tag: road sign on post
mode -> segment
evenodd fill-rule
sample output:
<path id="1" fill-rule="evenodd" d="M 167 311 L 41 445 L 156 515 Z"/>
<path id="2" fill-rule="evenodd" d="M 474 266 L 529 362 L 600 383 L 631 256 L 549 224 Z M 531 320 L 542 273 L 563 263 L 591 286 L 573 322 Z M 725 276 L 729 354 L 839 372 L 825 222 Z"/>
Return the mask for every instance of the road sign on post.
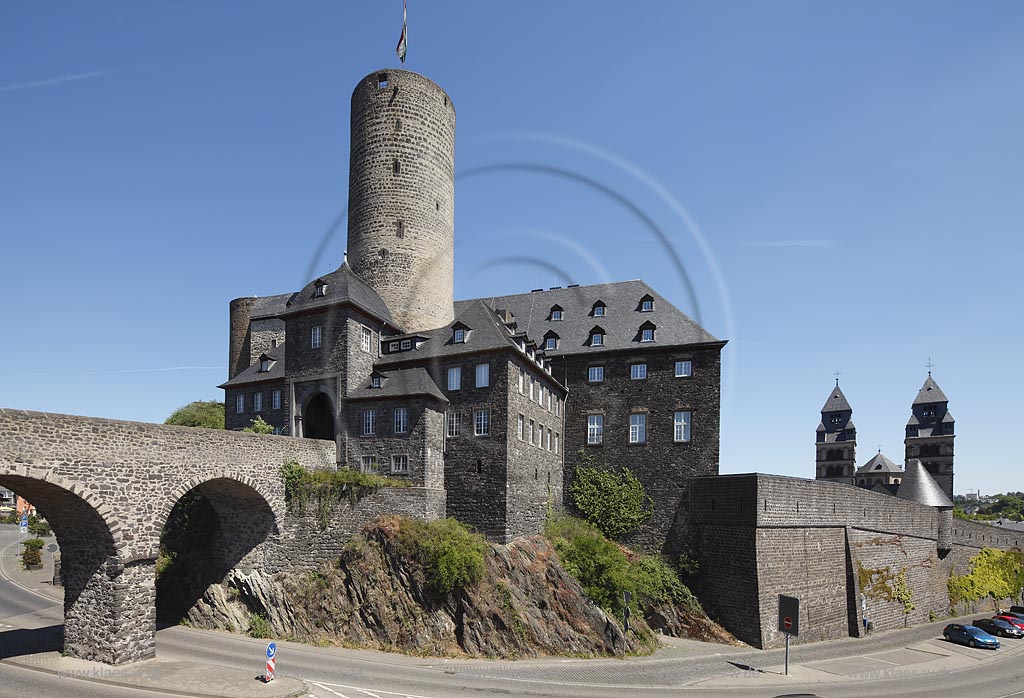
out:
<path id="1" fill-rule="evenodd" d="M 266 672 L 264 676 L 265 683 L 268 683 L 275 678 L 276 668 L 276 645 L 274 642 L 270 642 L 267 647 L 266 652 Z"/>
<path id="2" fill-rule="evenodd" d="M 24 512 L 21 517 L 20 522 L 20 534 L 27 534 L 28 530 L 28 516 L 27 512 Z"/>
<path id="3" fill-rule="evenodd" d="M 789 660 L 789 648 L 791 636 L 799 636 L 799 599 L 779 594 L 778 630 L 784 633 L 786 638 L 785 670 L 785 674 L 788 675 Z"/>

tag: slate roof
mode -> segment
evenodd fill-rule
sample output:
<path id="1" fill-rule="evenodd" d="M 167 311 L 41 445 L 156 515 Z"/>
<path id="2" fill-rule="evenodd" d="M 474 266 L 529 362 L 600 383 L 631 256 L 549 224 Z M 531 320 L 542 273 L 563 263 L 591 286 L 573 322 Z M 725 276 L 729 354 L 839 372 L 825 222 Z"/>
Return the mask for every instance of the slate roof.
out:
<path id="1" fill-rule="evenodd" d="M 938 403 L 943 403 L 948 402 L 948 399 L 931 376 L 929 375 L 912 404 L 914 405 Z"/>
<path id="2" fill-rule="evenodd" d="M 502 348 L 516 348 L 514 338 L 505 329 L 494 311 L 482 302 L 477 300 L 460 302 L 455 306 L 456 314 L 455 319 L 451 324 L 424 332 L 387 338 L 388 342 L 399 341 L 404 338 L 424 338 L 417 349 L 385 354 L 375 364 L 382 367 L 408 361 L 455 356 L 463 354 Z M 453 341 L 453 325 L 461 324 L 469 328 L 465 342 L 457 343 Z"/>
<path id="3" fill-rule="evenodd" d="M 371 387 L 372 376 L 366 380 L 348 396 L 350 400 L 379 399 L 414 396 L 418 395 L 431 397 L 445 403 L 450 402 L 423 367 L 411 367 L 413 368 L 386 370 L 375 370 L 372 375 L 380 376 L 382 380 L 380 389 Z"/>
<path id="4" fill-rule="evenodd" d="M 287 301 L 294 294 L 286 293 L 286 294 L 264 297 L 257 297 L 250 314 L 250 319 L 264 319 L 277 317 L 284 312 L 287 306 Z"/>
<path id="5" fill-rule="evenodd" d="M 898 465 L 879 452 L 856 471 L 857 475 L 887 472 L 896 473 L 902 472 L 902 468 Z"/>
<path id="6" fill-rule="evenodd" d="M 220 388 L 259 383 L 275 380 L 283 380 L 285 376 L 285 344 L 283 343 L 261 355 L 256 362 L 228 381 L 218 386 Z M 271 359 L 270 371 L 260 372 L 261 361 L 264 356 Z"/>
<path id="7" fill-rule="evenodd" d="M 912 501 L 929 506 L 943 508 L 953 508 L 953 503 L 924 467 L 918 459 L 908 461 L 897 495 L 898 498 Z"/>
<path id="8" fill-rule="evenodd" d="M 398 329 L 387 306 L 380 296 L 344 262 L 337 270 L 310 282 L 301 290 L 291 295 L 280 315 L 289 315 L 313 309 L 318 309 L 341 304 L 351 304 Z M 316 296 L 318 281 L 326 284 L 324 296 Z"/>
<path id="9" fill-rule="evenodd" d="M 559 336 L 558 349 L 544 351 L 547 356 L 553 356 L 635 348 L 640 346 L 639 331 L 643 323 L 650 322 L 656 326 L 655 341 L 641 346 L 657 347 L 710 343 L 726 343 L 713 336 L 640 279 L 613 283 L 550 289 L 527 293 L 461 301 L 456 302 L 457 316 L 470 305 L 481 301 L 495 311 L 509 310 L 513 313 L 518 329 L 539 343 L 546 333 L 552 331 Z M 605 331 L 604 346 L 589 347 L 590 330 L 597 325 Z M 653 299 L 653 309 L 647 313 L 639 311 L 641 300 L 645 295 Z M 605 316 L 595 317 L 591 312 L 598 300 L 605 305 Z M 562 320 L 552 321 L 550 317 L 552 307 L 558 305 L 562 311 Z"/>
<path id="10" fill-rule="evenodd" d="M 852 408 L 838 385 L 837 384 L 831 393 L 825 404 L 821 409 L 821 413 L 844 411 L 852 411 Z"/>

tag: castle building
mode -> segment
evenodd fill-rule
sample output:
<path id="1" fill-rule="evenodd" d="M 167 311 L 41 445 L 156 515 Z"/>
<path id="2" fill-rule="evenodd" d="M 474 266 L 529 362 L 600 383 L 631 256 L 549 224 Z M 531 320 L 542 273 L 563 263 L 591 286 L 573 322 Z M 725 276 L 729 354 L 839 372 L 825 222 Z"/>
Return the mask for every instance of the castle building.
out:
<path id="1" fill-rule="evenodd" d="M 896 493 L 896 488 L 901 482 L 904 473 L 903 468 L 882 454 L 880 449 L 878 453 L 856 471 L 856 485 L 868 489 L 874 489 L 892 494 Z"/>
<path id="2" fill-rule="evenodd" d="M 660 550 L 673 529 L 685 520 L 684 494 L 688 478 L 718 474 L 721 350 L 724 345 L 642 281 L 535 290 L 517 295 L 454 301 L 454 105 L 443 89 L 424 77 L 401 69 L 371 73 L 357 84 L 351 99 L 348 257 L 336 271 L 313 280 L 296 293 L 236 299 L 230 302 L 229 379 L 224 383 L 227 429 L 242 429 L 259 416 L 284 436 L 335 440 L 338 464 L 403 479 L 444 499 L 446 512 L 499 541 L 540 532 L 548 507 L 561 504 L 582 451 L 600 468 L 631 468 L 653 499 L 654 513 L 631 543 Z"/>
<path id="3" fill-rule="evenodd" d="M 816 430 L 816 479 L 855 485 L 856 455 L 856 428 L 852 420 L 852 408 L 837 382 L 821 410 L 821 420 Z"/>

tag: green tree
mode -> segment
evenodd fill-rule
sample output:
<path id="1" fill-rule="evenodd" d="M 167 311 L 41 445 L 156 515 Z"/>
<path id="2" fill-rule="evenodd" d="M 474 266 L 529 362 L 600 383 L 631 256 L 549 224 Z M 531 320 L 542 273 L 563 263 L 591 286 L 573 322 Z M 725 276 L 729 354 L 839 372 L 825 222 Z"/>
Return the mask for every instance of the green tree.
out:
<path id="1" fill-rule="evenodd" d="M 653 513 L 653 503 L 640 482 L 628 468 L 623 468 L 619 474 L 593 466 L 593 459 L 582 451 L 569 490 L 576 508 L 582 513 L 587 521 L 598 528 L 606 537 L 614 539 L 637 529 Z"/>
<path id="2" fill-rule="evenodd" d="M 274 427 L 270 424 L 263 420 L 261 416 L 258 416 L 250 421 L 252 426 L 243 428 L 243 432 L 263 434 L 274 434 Z"/>
<path id="3" fill-rule="evenodd" d="M 164 424 L 215 429 L 225 429 L 224 408 L 224 403 L 215 401 L 195 401 L 174 411 Z"/>

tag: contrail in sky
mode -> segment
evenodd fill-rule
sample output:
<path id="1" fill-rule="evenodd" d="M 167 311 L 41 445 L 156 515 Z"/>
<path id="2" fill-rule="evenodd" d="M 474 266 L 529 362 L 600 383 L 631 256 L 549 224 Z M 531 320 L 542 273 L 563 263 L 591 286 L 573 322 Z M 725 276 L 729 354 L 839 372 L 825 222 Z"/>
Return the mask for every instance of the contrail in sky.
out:
<path id="1" fill-rule="evenodd" d="M 48 79 L 0 86 L 0 93 L 5 92 L 49 86 L 64 83 L 104 76 L 117 71 L 109 70 L 98 70 L 88 72 L 72 74 Z"/>
<path id="2" fill-rule="evenodd" d="M 780 248 L 793 247 L 818 248 L 824 248 L 833 247 L 834 240 L 822 239 L 820 240 L 790 240 L 768 241 L 739 243 L 745 247 L 767 248 L 776 247 Z"/>

